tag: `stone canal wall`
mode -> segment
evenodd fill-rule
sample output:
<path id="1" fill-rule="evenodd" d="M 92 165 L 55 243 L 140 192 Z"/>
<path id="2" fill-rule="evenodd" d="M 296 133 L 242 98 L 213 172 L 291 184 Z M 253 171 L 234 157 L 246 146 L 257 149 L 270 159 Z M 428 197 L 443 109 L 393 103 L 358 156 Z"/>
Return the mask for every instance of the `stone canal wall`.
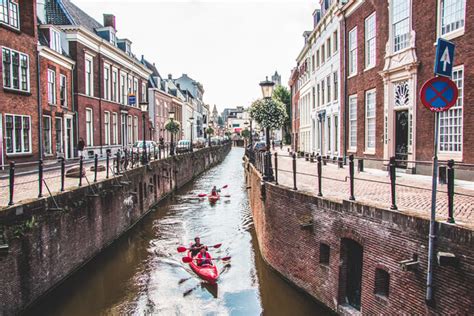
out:
<path id="1" fill-rule="evenodd" d="M 254 223 L 261 252 L 267 263 L 288 280 L 333 310 L 341 314 L 387 315 L 404 314 L 418 315 L 431 314 L 474 315 L 474 232 L 459 227 L 442 223 L 437 224 L 438 234 L 436 252 L 444 252 L 456 255 L 454 260 L 446 254 L 440 257 L 443 264 L 436 264 L 434 272 L 434 301 L 429 304 L 425 303 L 429 221 L 402 213 L 376 208 L 350 201 L 333 201 L 269 183 L 262 184 L 260 175 L 251 164 L 246 163 L 245 172 Z"/>
<path id="2" fill-rule="evenodd" d="M 151 162 L 150 167 L 142 167 L 131 170 L 119 177 L 99 182 L 92 188 L 88 186 L 77 188 L 55 196 L 57 203 L 62 210 L 53 210 L 54 201 L 50 198 L 44 198 L 10 208 L 0 212 L 0 253 L 0 315 L 10 315 L 19 312 L 55 286 L 117 239 L 148 213 L 149 209 L 176 188 L 182 186 L 207 169 L 222 161 L 230 150 L 230 145 L 208 148 L 191 153 Z"/>

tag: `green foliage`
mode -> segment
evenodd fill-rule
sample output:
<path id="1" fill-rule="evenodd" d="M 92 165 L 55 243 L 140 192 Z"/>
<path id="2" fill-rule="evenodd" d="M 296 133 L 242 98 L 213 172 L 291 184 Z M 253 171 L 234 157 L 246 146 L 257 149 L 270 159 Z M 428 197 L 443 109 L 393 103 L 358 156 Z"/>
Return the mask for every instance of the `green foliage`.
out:
<path id="1" fill-rule="evenodd" d="M 220 116 L 218 118 L 218 124 L 219 126 L 223 126 L 224 124 L 223 118 Z"/>
<path id="2" fill-rule="evenodd" d="M 21 224 L 17 225 L 14 226 L 13 230 L 13 234 L 14 238 L 19 238 L 23 236 L 34 227 L 35 227 L 39 224 L 37 224 L 34 216 L 32 216 L 31 219 L 28 220 Z"/>
<path id="3" fill-rule="evenodd" d="M 231 132 L 227 131 L 225 133 L 226 136 L 230 137 L 232 134 Z"/>
<path id="4" fill-rule="evenodd" d="M 281 101 L 275 99 L 269 98 L 263 98 L 265 99 L 260 99 L 253 102 L 250 108 L 250 115 L 258 124 L 264 128 L 276 129 L 280 128 L 284 125 L 288 118 L 286 111 L 285 106 Z"/>
<path id="5" fill-rule="evenodd" d="M 280 85 L 275 88 L 275 89 L 273 93 L 273 98 L 280 101 L 285 105 L 287 116 L 287 118 L 284 125 L 283 126 L 284 136 L 286 143 L 287 144 L 291 144 L 291 116 L 292 112 L 291 107 L 291 94 L 289 90 L 285 87 Z"/>
<path id="6" fill-rule="evenodd" d="M 175 134 L 179 132 L 180 130 L 180 123 L 174 120 L 169 120 L 165 125 L 165 129 L 171 133 Z"/>
<path id="7" fill-rule="evenodd" d="M 242 136 L 243 137 L 248 139 L 249 137 L 250 139 L 250 131 L 248 129 L 244 129 L 246 130 L 243 130 L 241 134 Z"/>
<path id="8" fill-rule="evenodd" d="M 206 133 L 209 135 L 214 135 L 214 129 L 212 127 L 208 127 L 206 130 Z"/>

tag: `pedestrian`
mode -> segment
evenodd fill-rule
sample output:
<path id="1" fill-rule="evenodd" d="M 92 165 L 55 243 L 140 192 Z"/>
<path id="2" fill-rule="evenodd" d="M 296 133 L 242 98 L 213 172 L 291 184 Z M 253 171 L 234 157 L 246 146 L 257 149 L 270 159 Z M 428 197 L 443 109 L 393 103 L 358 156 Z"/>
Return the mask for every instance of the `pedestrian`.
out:
<path id="1" fill-rule="evenodd" d="M 283 141 L 280 141 L 280 149 L 283 150 Z"/>
<path id="2" fill-rule="evenodd" d="M 80 137 L 77 145 L 78 155 L 79 157 L 83 157 L 85 158 L 84 152 L 85 144 L 85 143 L 82 137 Z"/>
<path id="3" fill-rule="evenodd" d="M 275 150 L 275 142 L 272 138 L 272 150 Z"/>

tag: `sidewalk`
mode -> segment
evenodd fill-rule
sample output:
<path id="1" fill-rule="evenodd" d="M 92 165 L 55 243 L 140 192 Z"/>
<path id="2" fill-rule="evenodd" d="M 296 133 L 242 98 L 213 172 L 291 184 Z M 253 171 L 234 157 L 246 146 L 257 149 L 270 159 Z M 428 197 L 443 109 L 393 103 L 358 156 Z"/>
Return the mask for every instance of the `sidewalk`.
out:
<path id="1" fill-rule="evenodd" d="M 397 172 L 396 183 L 396 204 L 399 212 L 429 219 L 431 207 L 431 176 L 407 174 L 403 172 Z M 386 209 L 390 209 L 391 203 L 391 190 L 389 172 L 375 169 L 366 169 L 360 173 L 355 168 L 354 194 L 356 201 L 364 204 Z M 325 198 L 336 201 L 348 200 L 350 195 L 349 167 L 338 168 L 337 164 L 328 164 L 322 167 L 322 193 Z M 456 224 L 474 229 L 474 182 L 455 180 L 454 213 Z M 312 163 L 302 158 L 297 158 L 297 189 L 317 196 L 318 190 L 317 163 Z M 292 158 L 285 147 L 283 150 L 277 149 L 278 157 L 278 181 L 280 185 L 293 188 Z M 437 212 L 436 217 L 438 221 L 446 221 L 448 214 L 448 206 L 447 185 L 438 184 L 437 199 Z M 274 168 L 274 157 L 271 162 Z"/>

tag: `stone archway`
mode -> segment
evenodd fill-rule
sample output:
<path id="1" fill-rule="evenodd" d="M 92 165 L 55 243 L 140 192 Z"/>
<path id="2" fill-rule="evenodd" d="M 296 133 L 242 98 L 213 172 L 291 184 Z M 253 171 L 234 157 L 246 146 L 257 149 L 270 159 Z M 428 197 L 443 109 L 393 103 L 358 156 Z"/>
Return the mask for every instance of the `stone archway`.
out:
<path id="1" fill-rule="evenodd" d="M 362 283 L 363 259 L 363 246 L 355 240 L 346 238 L 341 239 L 339 286 L 339 299 L 340 305 L 344 305 L 349 306 L 357 310 L 360 310 L 361 303 Z"/>

